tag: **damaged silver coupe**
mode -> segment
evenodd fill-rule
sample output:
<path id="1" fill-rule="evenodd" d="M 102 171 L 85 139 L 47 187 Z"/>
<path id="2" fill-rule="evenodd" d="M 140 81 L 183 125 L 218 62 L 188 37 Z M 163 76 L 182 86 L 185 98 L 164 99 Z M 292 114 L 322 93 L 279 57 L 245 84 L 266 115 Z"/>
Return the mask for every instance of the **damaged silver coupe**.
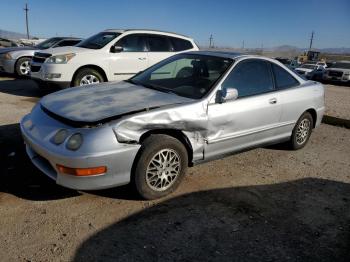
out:
<path id="1" fill-rule="evenodd" d="M 143 198 L 150 199 L 161 197 L 175 190 L 185 174 L 187 167 L 239 151 L 268 144 L 288 142 L 293 149 L 302 148 L 307 143 L 313 128 L 320 125 L 324 109 L 324 87 L 319 83 L 305 80 L 275 60 L 263 57 L 228 53 L 199 51 L 176 55 L 161 62 L 138 74 L 129 80 L 117 83 L 109 83 L 60 91 L 44 97 L 21 122 L 21 129 L 26 145 L 27 152 L 33 163 L 42 171 L 61 185 L 72 189 L 89 190 L 109 188 L 132 183 Z"/>

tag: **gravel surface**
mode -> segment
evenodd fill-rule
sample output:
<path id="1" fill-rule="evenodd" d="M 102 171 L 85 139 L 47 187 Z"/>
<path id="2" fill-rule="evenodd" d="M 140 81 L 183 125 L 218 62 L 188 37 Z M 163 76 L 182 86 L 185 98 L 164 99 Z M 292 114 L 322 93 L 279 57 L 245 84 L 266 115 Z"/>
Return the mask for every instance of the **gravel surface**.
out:
<path id="1" fill-rule="evenodd" d="M 314 131 L 307 147 L 298 151 L 290 151 L 282 146 L 257 149 L 191 168 L 177 192 L 169 197 L 155 201 L 139 201 L 127 186 L 109 190 L 90 192 L 79 192 L 60 187 L 31 165 L 25 154 L 18 124 L 20 117 L 30 110 L 39 95 L 31 82 L 27 80 L 5 80 L 0 83 L 0 179 L 0 261 L 350 261 L 350 129 L 324 125 Z"/>
<path id="2" fill-rule="evenodd" d="M 326 105 L 326 113 L 327 115 L 340 118 L 350 120 L 350 86 L 343 86 L 325 85 L 326 87 L 325 92 L 326 90 L 326 97 L 325 95 Z"/>

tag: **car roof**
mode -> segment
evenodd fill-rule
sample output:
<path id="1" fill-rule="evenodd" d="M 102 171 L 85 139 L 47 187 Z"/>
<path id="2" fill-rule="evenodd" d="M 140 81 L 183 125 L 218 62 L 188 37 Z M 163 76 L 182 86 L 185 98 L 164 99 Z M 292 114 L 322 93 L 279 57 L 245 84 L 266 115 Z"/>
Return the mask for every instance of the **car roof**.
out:
<path id="1" fill-rule="evenodd" d="M 195 54 L 211 56 L 215 56 L 219 57 L 235 59 L 235 58 L 243 56 L 247 56 L 246 54 L 238 53 L 238 52 L 220 51 L 208 51 L 202 50 L 204 51 L 194 51 L 186 52 L 186 54 Z M 254 57 L 256 57 L 255 55 Z"/>
<path id="2" fill-rule="evenodd" d="M 180 37 L 191 39 L 191 38 L 185 35 L 173 32 L 164 31 L 160 30 L 146 29 L 107 29 L 103 31 L 106 32 L 113 32 L 122 33 L 135 31 L 139 32 L 150 33 L 161 33 L 173 35 L 178 36 L 182 36 Z"/>
<path id="3" fill-rule="evenodd" d="M 53 37 L 51 38 L 55 38 L 59 40 L 82 40 L 82 38 L 74 37 Z"/>

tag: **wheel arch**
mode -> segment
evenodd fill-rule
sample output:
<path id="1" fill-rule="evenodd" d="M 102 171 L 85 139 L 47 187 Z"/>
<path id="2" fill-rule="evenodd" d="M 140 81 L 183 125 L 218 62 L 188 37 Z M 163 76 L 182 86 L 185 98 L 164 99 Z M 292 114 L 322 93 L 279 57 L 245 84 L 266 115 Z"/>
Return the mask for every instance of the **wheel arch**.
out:
<path id="1" fill-rule="evenodd" d="M 188 157 L 188 165 L 191 166 L 193 165 L 193 149 L 191 143 L 189 139 L 181 130 L 175 129 L 155 129 L 157 130 L 152 130 L 148 131 L 141 135 L 140 140 L 139 138 L 139 143 L 142 144 L 145 139 L 152 135 L 162 134 L 163 135 L 167 135 L 172 137 L 178 140 L 183 144 L 186 149 Z"/>
<path id="2" fill-rule="evenodd" d="M 306 112 L 307 112 L 311 114 L 313 121 L 313 128 L 317 127 L 316 126 L 317 117 L 317 113 L 315 109 L 314 108 L 310 108 L 305 111 Z"/>
<path id="3" fill-rule="evenodd" d="M 83 66 L 82 66 L 75 70 L 77 71 L 74 72 L 71 82 L 71 86 L 74 82 L 74 80 L 76 76 L 80 70 L 88 68 L 93 69 L 99 72 L 103 76 L 104 80 L 104 81 L 108 82 L 108 78 L 106 73 L 104 69 L 102 67 L 92 64 L 88 64 Z"/>

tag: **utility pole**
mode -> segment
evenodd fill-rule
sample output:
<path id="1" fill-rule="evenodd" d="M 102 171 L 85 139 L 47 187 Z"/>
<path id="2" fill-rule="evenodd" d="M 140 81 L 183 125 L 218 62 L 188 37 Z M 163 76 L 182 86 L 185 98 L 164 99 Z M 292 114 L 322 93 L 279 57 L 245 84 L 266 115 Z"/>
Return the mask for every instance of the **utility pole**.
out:
<path id="1" fill-rule="evenodd" d="M 314 36 L 314 32 L 313 30 L 311 34 L 310 43 L 309 49 L 311 52 L 313 41 Z"/>
<path id="2" fill-rule="evenodd" d="M 213 48 L 213 37 L 211 33 L 209 40 L 209 48 Z"/>
<path id="3" fill-rule="evenodd" d="M 26 2 L 24 10 L 25 11 L 26 19 L 26 23 L 27 35 L 27 39 L 29 39 L 29 33 L 28 18 L 28 12 L 29 10 L 27 4 Z"/>

